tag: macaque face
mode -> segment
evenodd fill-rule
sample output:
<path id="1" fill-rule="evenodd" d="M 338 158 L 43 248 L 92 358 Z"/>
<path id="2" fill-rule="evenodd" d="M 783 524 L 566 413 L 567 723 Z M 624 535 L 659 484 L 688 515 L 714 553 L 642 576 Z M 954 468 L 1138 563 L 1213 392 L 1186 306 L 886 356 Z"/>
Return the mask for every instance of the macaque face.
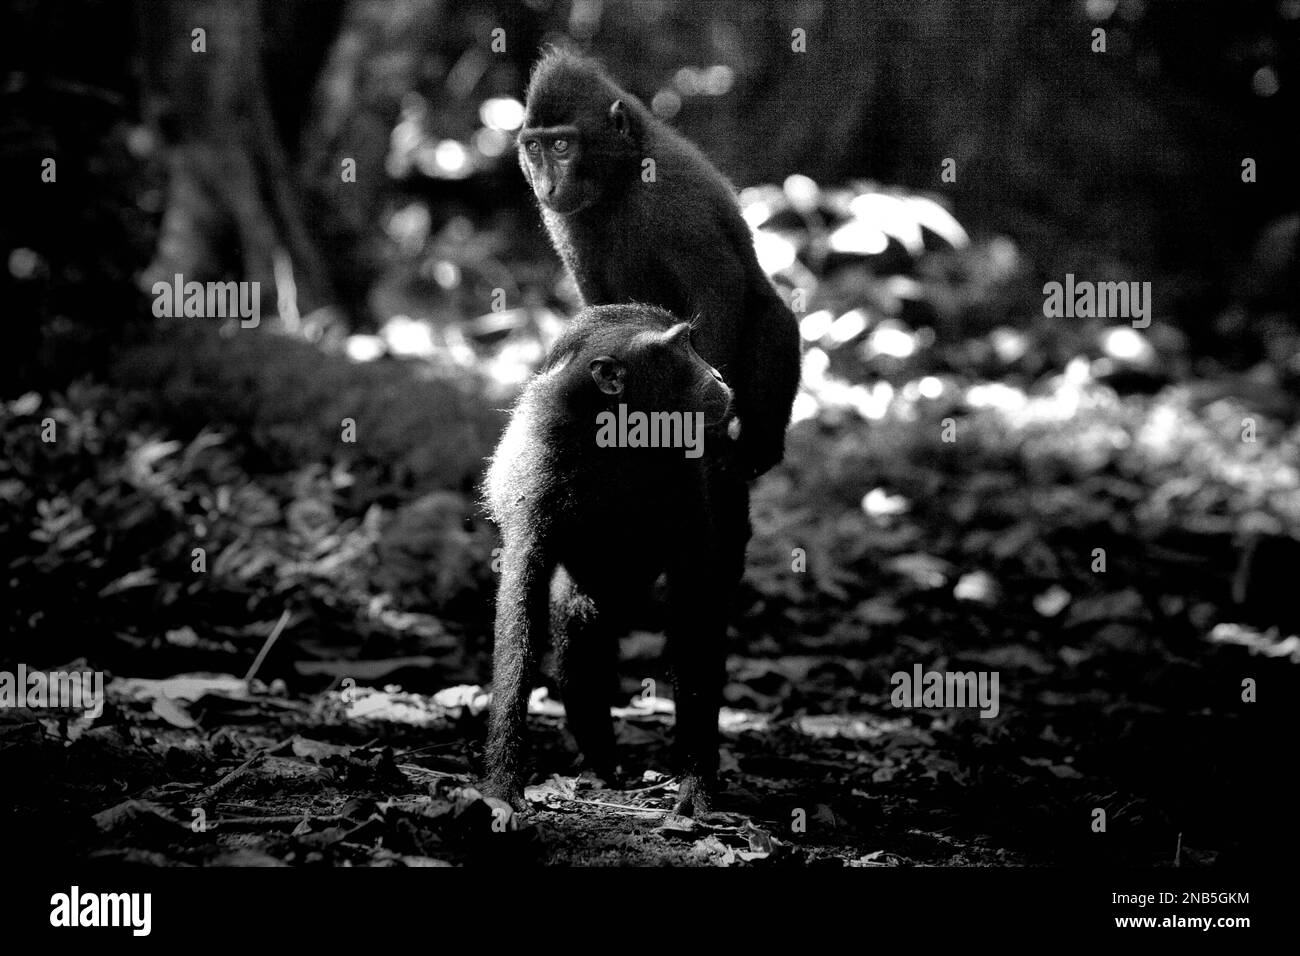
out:
<path id="1" fill-rule="evenodd" d="M 525 128 L 518 138 L 520 163 L 538 201 L 546 208 L 561 215 L 572 214 L 589 205 L 598 195 L 595 184 L 581 175 L 582 142 L 580 130 L 575 125 L 544 128 Z"/>
<path id="2" fill-rule="evenodd" d="M 680 352 L 684 352 L 687 365 L 687 375 L 691 383 L 692 410 L 704 412 L 704 422 L 709 425 L 717 424 L 726 418 L 732 404 L 732 390 L 727 386 L 718 370 L 704 360 L 696 351 L 691 341 L 689 324 L 682 323 L 667 332 L 668 339 Z"/>
<path id="3" fill-rule="evenodd" d="M 550 211 L 567 216 L 587 208 L 608 192 L 626 188 L 625 176 L 628 160 L 636 155 L 636 120 L 627 105 L 619 99 L 608 101 L 599 89 L 585 89 L 578 95 L 561 95 L 542 103 L 533 102 L 537 97 L 531 93 L 524 127 L 517 137 L 520 164 L 539 202 Z"/>

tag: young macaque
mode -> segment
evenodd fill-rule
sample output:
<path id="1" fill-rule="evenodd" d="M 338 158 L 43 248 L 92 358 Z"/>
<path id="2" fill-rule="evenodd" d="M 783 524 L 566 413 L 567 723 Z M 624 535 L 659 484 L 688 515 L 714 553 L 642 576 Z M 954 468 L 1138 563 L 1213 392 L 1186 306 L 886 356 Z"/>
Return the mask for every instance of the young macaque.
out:
<path id="1" fill-rule="evenodd" d="M 486 503 L 503 536 L 502 569 L 496 612 L 492 714 L 487 750 L 487 793 L 523 808 L 523 753 L 528 695 L 548 634 L 554 639 L 568 724 L 591 771 L 612 780 L 616 764 L 610 711 L 620 637 L 634 612 L 645 605 L 661 572 L 667 579 L 668 646 L 676 691 L 676 745 L 683 775 L 677 811 L 688 814 L 707 810 L 717 771 L 718 716 L 724 673 L 723 649 L 732 585 L 740 570 L 723 542 L 748 524 L 743 497 L 728 493 L 718 502 L 710 476 L 717 458 L 699 444 L 728 414 L 732 395 L 719 373 L 693 349 L 691 325 L 656 307 L 612 304 L 585 309 L 566 328 L 537 375 L 526 386 L 492 460 L 486 480 Z"/>

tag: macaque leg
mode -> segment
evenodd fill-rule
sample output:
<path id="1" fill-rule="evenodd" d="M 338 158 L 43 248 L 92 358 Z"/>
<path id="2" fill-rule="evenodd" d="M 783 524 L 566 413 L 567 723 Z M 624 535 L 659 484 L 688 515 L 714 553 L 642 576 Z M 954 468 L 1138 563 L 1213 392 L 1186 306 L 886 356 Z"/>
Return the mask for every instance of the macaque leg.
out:
<path id="1" fill-rule="evenodd" d="M 718 718 L 725 667 L 726 614 L 717 592 L 721 583 L 704 574 L 693 580 L 670 581 L 668 647 L 674 682 L 676 710 L 675 749 L 679 769 L 683 776 L 675 812 L 690 816 L 710 809 L 712 793 L 716 785 L 718 766 Z"/>
<path id="2" fill-rule="evenodd" d="M 493 660 L 493 696 L 486 753 L 487 779 L 484 793 L 511 803 L 517 809 L 524 810 L 523 786 L 524 782 L 523 755 L 526 733 L 527 706 L 531 685 L 546 638 L 550 568 L 537 552 L 532 542 L 507 542 L 498 599 Z"/>
<path id="3" fill-rule="evenodd" d="M 709 810 L 717 781 L 719 736 L 718 720 L 725 669 L 727 627 L 737 586 L 743 571 L 744 552 L 749 533 L 747 488 L 734 476 L 718 472 L 714 482 L 713 546 L 704 548 L 692 546 L 670 570 L 668 601 L 668 649 L 673 671 L 676 702 L 676 752 L 683 777 L 675 812 L 690 816 Z"/>
<path id="4" fill-rule="evenodd" d="M 602 602 L 580 589 L 562 565 L 556 572 L 551 591 L 551 623 L 556 649 L 560 683 L 565 705 L 567 727 L 573 735 L 584 758 L 584 765 L 612 786 L 617 783 L 615 745 L 610 706 L 617 661 L 617 633 L 606 609 L 612 602 Z"/>

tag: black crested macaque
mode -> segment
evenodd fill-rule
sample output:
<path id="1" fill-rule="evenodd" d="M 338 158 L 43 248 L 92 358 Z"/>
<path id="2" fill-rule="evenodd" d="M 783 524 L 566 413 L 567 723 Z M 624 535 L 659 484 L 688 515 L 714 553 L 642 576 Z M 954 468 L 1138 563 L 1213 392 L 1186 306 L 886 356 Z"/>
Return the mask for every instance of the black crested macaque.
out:
<path id="1" fill-rule="evenodd" d="M 718 373 L 692 348 L 692 326 L 657 308 L 637 304 L 586 308 L 566 327 L 538 374 L 526 385 L 487 471 L 486 506 L 504 536 L 496 615 L 492 707 L 486 757 L 486 792 L 523 808 L 523 755 L 527 702 L 535 669 L 549 634 L 554 639 L 567 722 L 590 769 L 612 780 L 616 764 L 611 711 L 619 635 L 628 629 L 631 614 L 649 602 L 656 578 L 666 574 L 668 647 L 676 691 L 676 749 L 683 776 L 676 808 L 685 815 L 707 810 L 718 764 L 718 717 L 724 674 L 724 642 L 737 554 L 724 545 L 748 525 L 744 498 L 733 493 L 714 501 L 716 458 L 690 441 L 716 440 L 716 425 L 727 417 L 732 394 Z M 639 412 L 655 423 L 650 428 L 677 441 L 637 441 L 628 429 L 619 442 L 609 423 L 634 420 Z"/>
<path id="2" fill-rule="evenodd" d="M 739 434 L 731 461 L 748 480 L 779 463 L 801 368 L 797 323 L 758 264 L 749 227 L 742 218 L 731 185 L 696 146 L 654 116 L 642 103 L 615 84 L 596 63 L 567 52 L 550 51 L 535 66 L 528 87 L 524 126 L 518 135 L 519 161 L 538 201 L 553 244 L 574 277 L 586 306 L 635 302 L 656 305 L 678 316 L 699 316 L 695 346 L 734 389 Z"/>

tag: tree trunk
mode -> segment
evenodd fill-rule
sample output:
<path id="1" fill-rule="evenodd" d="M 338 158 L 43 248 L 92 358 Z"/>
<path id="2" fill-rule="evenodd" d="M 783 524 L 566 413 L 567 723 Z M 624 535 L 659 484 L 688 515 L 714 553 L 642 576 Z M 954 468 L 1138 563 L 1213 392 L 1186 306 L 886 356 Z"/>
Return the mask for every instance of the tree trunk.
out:
<path id="1" fill-rule="evenodd" d="M 232 278 L 261 282 L 265 314 L 275 314 L 287 329 L 299 330 L 301 317 L 338 303 L 329 269 L 309 226 L 295 168 L 273 116 L 271 93 L 263 63 L 281 44 L 298 46 L 296 31 L 284 27 L 268 33 L 261 5 L 183 0 L 168 4 L 139 0 L 144 58 L 145 115 L 161 129 L 168 143 L 169 186 L 158 249 L 143 279 L 146 288 L 180 274 L 188 281 Z M 205 30 L 206 53 L 194 49 L 196 28 Z"/>

